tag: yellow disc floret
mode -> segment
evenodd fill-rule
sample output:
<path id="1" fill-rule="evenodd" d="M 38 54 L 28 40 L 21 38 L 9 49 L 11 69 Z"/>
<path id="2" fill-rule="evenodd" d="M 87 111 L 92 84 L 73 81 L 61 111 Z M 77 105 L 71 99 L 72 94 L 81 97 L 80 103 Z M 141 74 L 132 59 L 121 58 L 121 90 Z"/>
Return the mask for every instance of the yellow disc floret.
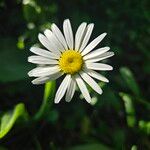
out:
<path id="1" fill-rule="evenodd" d="M 64 51 L 61 56 L 59 60 L 59 66 L 61 70 L 65 73 L 70 74 L 74 74 L 78 72 L 82 69 L 83 63 L 83 59 L 80 53 L 73 50 L 66 50 L 68 51 Z"/>

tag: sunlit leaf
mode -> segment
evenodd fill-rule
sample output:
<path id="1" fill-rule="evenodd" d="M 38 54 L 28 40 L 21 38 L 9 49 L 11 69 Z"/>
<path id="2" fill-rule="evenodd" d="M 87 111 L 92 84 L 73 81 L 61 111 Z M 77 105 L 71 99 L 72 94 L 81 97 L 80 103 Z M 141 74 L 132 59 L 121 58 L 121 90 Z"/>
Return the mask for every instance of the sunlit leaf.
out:
<path id="1" fill-rule="evenodd" d="M 126 113 L 127 123 L 129 127 L 133 127 L 135 125 L 136 121 L 135 114 L 135 110 L 133 105 L 132 100 L 130 95 L 124 93 L 120 93 L 120 95 L 122 98 L 124 102 L 125 109 Z"/>
<path id="2" fill-rule="evenodd" d="M 0 130 L 0 139 L 4 137 L 11 129 L 12 128 L 19 117 L 24 117 L 22 118 L 27 119 L 27 114 L 25 110 L 24 104 L 20 103 L 21 104 L 17 104 L 14 109 L 14 110 L 7 112 L 3 115 L 1 119 Z"/>
<path id="3" fill-rule="evenodd" d="M 140 130 L 141 130 L 147 134 L 150 135 L 150 121 L 146 121 L 140 120 L 139 122 L 139 126 Z"/>
<path id="4" fill-rule="evenodd" d="M 24 42 L 24 38 L 23 37 L 19 37 L 18 40 L 17 45 L 18 49 L 24 49 L 25 47 Z"/>
<path id="5" fill-rule="evenodd" d="M 131 148 L 131 150 L 137 150 L 137 146 L 135 145 L 134 144 Z"/>

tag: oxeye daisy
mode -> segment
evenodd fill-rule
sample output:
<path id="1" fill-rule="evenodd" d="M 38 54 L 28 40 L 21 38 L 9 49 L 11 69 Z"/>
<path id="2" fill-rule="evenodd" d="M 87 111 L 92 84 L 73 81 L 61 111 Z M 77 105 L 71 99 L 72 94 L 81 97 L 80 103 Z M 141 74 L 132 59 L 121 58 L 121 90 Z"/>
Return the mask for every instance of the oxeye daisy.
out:
<path id="1" fill-rule="evenodd" d="M 64 78 L 59 87 L 56 93 L 54 102 L 58 104 L 65 94 L 65 99 L 68 103 L 72 99 L 75 92 L 77 86 L 78 86 L 82 94 L 87 102 L 90 103 L 91 101 L 91 97 L 88 90 L 87 85 L 88 85 L 94 90 L 101 95 L 102 90 L 94 79 L 96 79 L 105 82 L 109 80 L 102 75 L 97 71 L 105 71 L 114 69 L 110 65 L 101 63 L 98 62 L 114 55 L 114 52 L 108 52 L 110 48 L 108 47 L 104 47 L 93 50 L 103 39 L 106 35 L 106 32 L 100 35 L 88 44 L 91 35 L 94 27 L 94 23 L 88 24 L 84 22 L 78 27 L 74 37 L 70 21 L 67 18 L 63 23 L 63 34 L 59 29 L 56 24 L 52 24 L 50 29 L 46 29 L 42 35 L 41 32 L 38 36 L 40 43 L 47 49 L 43 49 L 38 47 L 31 47 L 30 51 L 37 55 L 28 56 L 28 61 L 38 65 L 35 69 L 32 70 L 27 74 L 31 77 L 37 77 L 31 82 L 34 84 L 42 84 L 46 82 L 51 80 L 55 80 L 64 75 Z"/>

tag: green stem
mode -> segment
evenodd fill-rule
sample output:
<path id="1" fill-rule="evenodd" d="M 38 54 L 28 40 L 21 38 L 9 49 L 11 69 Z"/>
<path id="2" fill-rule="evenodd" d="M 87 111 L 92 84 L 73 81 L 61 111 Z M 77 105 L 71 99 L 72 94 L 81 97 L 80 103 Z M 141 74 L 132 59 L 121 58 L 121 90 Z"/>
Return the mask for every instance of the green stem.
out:
<path id="1" fill-rule="evenodd" d="M 45 116 L 49 111 L 53 103 L 53 100 L 52 100 L 54 96 L 55 88 L 55 81 L 53 81 L 46 83 L 45 86 L 43 101 L 43 102 L 39 110 L 34 117 L 34 120 L 38 121 L 39 120 Z"/>

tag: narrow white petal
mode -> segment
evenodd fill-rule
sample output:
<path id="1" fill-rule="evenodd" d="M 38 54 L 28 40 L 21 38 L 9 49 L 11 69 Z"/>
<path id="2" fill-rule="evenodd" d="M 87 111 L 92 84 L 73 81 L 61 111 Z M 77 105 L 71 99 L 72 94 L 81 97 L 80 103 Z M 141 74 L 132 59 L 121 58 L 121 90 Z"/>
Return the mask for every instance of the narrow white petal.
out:
<path id="1" fill-rule="evenodd" d="M 95 50 L 92 52 L 91 52 L 83 57 L 84 59 L 85 60 L 90 59 L 96 57 L 98 57 L 102 54 L 108 51 L 109 50 L 111 49 L 108 47 L 102 47 L 104 48 L 100 48 L 96 50 Z"/>
<path id="2" fill-rule="evenodd" d="M 87 23 L 83 22 L 78 28 L 75 36 L 75 50 L 78 51 L 82 43 L 83 37 L 83 36 L 85 33 L 85 31 Z"/>
<path id="3" fill-rule="evenodd" d="M 33 80 L 32 83 L 35 84 L 43 84 L 47 82 L 47 80 L 48 82 L 50 78 L 48 76 L 44 77 L 46 76 L 42 77 L 40 77 Z"/>
<path id="4" fill-rule="evenodd" d="M 53 53 L 51 52 L 38 47 L 32 47 L 31 46 L 30 51 L 36 54 L 47 58 L 54 59 L 59 59 L 59 57 Z"/>
<path id="5" fill-rule="evenodd" d="M 114 68 L 111 66 L 106 64 L 100 63 L 86 63 L 86 67 L 89 69 L 98 70 L 103 70 L 104 71 L 111 70 Z"/>
<path id="6" fill-rule="evenodd" d="M 48 50 L 52 51 L 52 48 L 49 41 L 43 34 L 39 33 L 38 38 L 40 42 L 41 42 L 43 46 L 47 48 Z"/>
<path id="7" fill-rule="evenodd" d="M 70 21 L 71 20 L 67 19 L 65 21 L 64 19 L 63 28 L 63 29 L 65 37 L 67 43 L 69 48 L 72 49 L 74 48 L 73 44 L 74 46 L 73 39 L 73 33 Z"/>
<path id="8" fill-rule="evenodd" d="M 54 33 L 48 29 L 47 28 L 44 32 L 44 33 L 50 42 L 53 47 L 54 47 L 55 51 L 62 51 L 63 52 L 64 51 L 64 47 L 63 46 L 58 40 L 55 35 L 56 34 L 52 34 Z"/>
<path id="9" fill-rule="evenodd" d="M 52 30 L 55 35 L 62 44 L 67 51 L 68 47 L 65 39 L 62 33 L 59 28 L 58 28 L 56 24 L 52 24 L 51 27 Z"/>
<path id="10" fill-rule="evenodd" d="M 57 91 L 55 97 L 55 101 L 54 99 L 55 103 L 59 103 L 62 98 L 64 95 L 66 91 L 68 86 L 70 83 L 71 79 L 71 75 L 66 75 L 66 76 L 60 85 Z"/>
<path id="11" fill-rule="evenodd" d="M 87 45 L 87 46 L 82 52 L 83 57 L 85 55 L 95 48 L 103 39 L 106 35 L 106 33 L 104 33 L 100 35 Z"/>
<path id="12" fill-rule="evenodd" d="M 60 72 L 60 70 L 58 66 L 56 65 L 57 66 L 49 67 L 39 67 L 35 68 L 28 72 L 28 75 L 31 77 L 37 77 L 44 76 L 48 76 L 55 73 Z"/>
<path id="13" fill-rule="evenodd" d="M 91 59 L 85 61 L 88 63 L 97 62 L 105 59 L 113 56 L 114 54 L 114 52 L 107 52 L 103 54 L 102 53 L 99 57 L 95 57 Z"/>
<path id="14" fill-rule="evenodd" d="M 88 25 L 86 30 L 85 37 L 84 35 L 83 40 L 79 51 L 81 52 L 86 46 L 91 36 L 94 26 L 94 24 L 92 23 Z"/>
<path id="15" fill-rule="evenodd" d="M 46 37 L 42 34 L 40 33 L 38 36 L 39 40 L 42 44 L 44 46 L 49 50 L 54 53 L 56 54 L 54 55 L 60 56 L 60 54 L 58 50 L 54 50 L 56 49 L 52 44 L 47 38 L 48 37 Z"/>
<path id="16" fill-rule="evenodd" d="M 66 98 L 64 99 L 68 102 L 70 102 L 73 97 L 73 96 L 75 92 L 76 86 L 76 81 L 75 83 L 74 79 L 72 79 L 67 89 Z"/>
<path id="17" fill-rule="evenodd" d="M 109 82 L 109 80 L 107 78 L 93 70 L 88 69 L 84 69 L 84 71 L 90 75 L 92 77 L 101 81 L 105 82 Z"/>
<path id="18" fill-rule="evenodd" d="M 29 56 L 28 58 L 28 62 L 30 62 L 36 64 L 45 64 L 43 65 L 50 64 L 58 64 L 58 61 L 53 59 L 47 58 L 41 56 L 33 55 L 34 56 Z"/>
<path id="19" fill-rule="evenodd" d="M 61 76 L 62 76 L 62 73 L 61 72 L 57 72 L 57 73 L 52 74 L 48 76 L 43 76 L 45 77 L 41 76 L 43 77 L 39 77 L 33 80 L 32 83 L 35 84 L 42 84 L 52 80 L 55 80 Z"/>
<path id="20" fill-rule="evenodd" d="M 75 79 L 80 90 L 82 94 L 88 103 L 92 102 L 91 101 L 91 98 L 88 90 L 84 82 L 79 75 L 76 75 Z"/>
<path id="21" fill-rule="evenodd" d="M 90 87 L 94 89 L 92 90 L 95 90 L 97 93 L 102 94 L 102 90 L 98 84 L 93 80 L 95 79 L 93 79 L 86 73 L 82 71 L 81 73 L 80 71 L 80 74 L 84 81 L 88 84 L 89 84 Z"/>

